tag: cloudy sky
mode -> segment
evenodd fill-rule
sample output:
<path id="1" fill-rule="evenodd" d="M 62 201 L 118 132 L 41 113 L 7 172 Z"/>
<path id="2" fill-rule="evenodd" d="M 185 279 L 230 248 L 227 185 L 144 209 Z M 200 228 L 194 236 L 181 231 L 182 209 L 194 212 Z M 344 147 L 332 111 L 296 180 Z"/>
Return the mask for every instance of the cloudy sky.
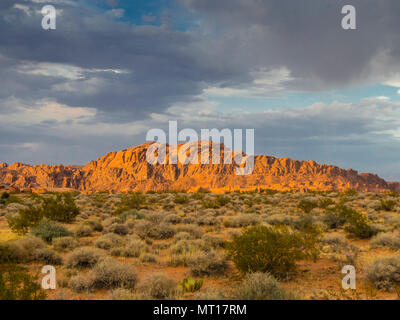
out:
<path id="1" fill-rule="evenodd" d="M 306 0 L 84 0 L 0 0 L 0 157 L 0 162 L 83 164 L 108 152 L 122 149 L 145 142 L 146 132 L 152 128 L 167 128 L 169 120 L 178 120 L 178 128 L 255 128 L 256 153 L 338 165 L 342 167 L 377 173 L 388 180 L 400 180 L 400 0 Z M 357 30 L 343 30 L 341 26 L 341 8 L 351 3 L 357 11 Z M 49 3 L 57 8 L 57 30 L 43 30 L 41 8 Z"/>

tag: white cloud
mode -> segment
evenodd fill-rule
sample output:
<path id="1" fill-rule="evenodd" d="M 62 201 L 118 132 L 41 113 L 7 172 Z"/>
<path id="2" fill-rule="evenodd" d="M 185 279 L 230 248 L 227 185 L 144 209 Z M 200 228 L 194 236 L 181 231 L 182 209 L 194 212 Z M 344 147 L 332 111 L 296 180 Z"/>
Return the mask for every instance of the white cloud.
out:
<path id="1" fill-rule="evenodd" d="M 5 117 L 0 118 L 0 124 L 5 126 L 10 125 L 37 125 L 49 121 L 58 123 L 87 121 L 94 118 L 97 114 L 97 110 L 93 108 L 76 107 L 72 107 L 48 100 L 45 99 L 37 101 L 33 103 L 12 97 L 2 101 L 0 103 L 6 110 L 10 110 Z"/>

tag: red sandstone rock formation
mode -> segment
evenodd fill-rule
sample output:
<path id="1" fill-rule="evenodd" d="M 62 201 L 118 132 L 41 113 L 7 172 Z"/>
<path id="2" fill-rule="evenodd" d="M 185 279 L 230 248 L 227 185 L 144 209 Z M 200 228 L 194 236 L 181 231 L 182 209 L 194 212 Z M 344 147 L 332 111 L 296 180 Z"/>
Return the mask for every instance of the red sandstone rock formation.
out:
<path id="1" fill-rule="evenodd" d="M 218 191 L 231 191 L 241 189 L 265 189 L 288 190 L 318 190 L 322 191 L 354 189 L 363 192 L 380 192 L 389 190 L 400 191 L 400 183 L 389 183 L 373 174 L 367 173 L 358 174 L 354 169 L 345 170 L 338 167 L 324 164 L 320 165 L 313 161 L 298 161 L 287 158 L 279 158 L 263 155 L 255 156 L 253 174 L 241 176 L 235 175 L 236 164 L 223 164 L 224 145 L 220 146 L 220 164 L 191 164 L 187 165 L 177 164 L 149 164 L 146 159 L 146 151 L 152 143 L 147 143 L 142 145 L 117 152 L 112 152 L 94 161 L 90 161 L 85 167 L 71 166 L 29 165 L 18 163 L 8 165 L 0 162 L 0 183 L 24 189 L 43 188 L 47 189 L 60 188 L 70 188 L 86 192 L 105 191 L 123 192 L 130 191 L 165 190 L 169 189 L 193 191 L 201 187 Z M 212 154 L 210 143 L 210 155 Z"/>

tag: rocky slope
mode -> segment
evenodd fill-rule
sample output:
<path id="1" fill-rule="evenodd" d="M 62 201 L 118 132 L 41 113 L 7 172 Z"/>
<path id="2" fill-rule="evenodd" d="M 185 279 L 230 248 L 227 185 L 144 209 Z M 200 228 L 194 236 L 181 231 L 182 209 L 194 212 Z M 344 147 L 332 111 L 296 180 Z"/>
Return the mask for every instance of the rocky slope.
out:
<path id="1" fill-rule="evenodd" d="M 179 163 L 175 165 L 170 164 L 149 164 L 146 159 L 146 151 L 153 143 L 147 143 L 142 145 L 117 152 L 111 152 L 95 161 L 91 161 L 84 167 L 72 166 L 28 165 L 20 163 L 15 163 L 11 165 L 0 163 L 0 183 L 22 189 L 40 189 L 69 188 L 87 192 L 102 191 L 113 191 L 117 192 L 132 191 L 163 190 L 168 189 L 194 191 L 200 187 L 211 189 L 216 192 L 243 189 L 256 189 L 297 190 L 301 191 L 310 190 L 341 190 L 353 189 L 366 192 L 380 192 L 390 190 L 400 190 L 399 183 L 389 183 L 374 174 L 366 173 L 359 174 L 354 169 L 345 170 L 338 167 L 324 164 L 320 165 L 313 161 L 298 161 L 287 158 L 278 158 L 263 155 L 255 156 L 254 163 L 254 170 L 252 174 L 239 176 L 235 174 L 236 164 L 223 164 L 224 146 L 220 145 L 220 154 L 221 164 L 195 164 L 183 165 Z M 209 144 L 210 158 L 213 145 Z M 182 144 L 177 147 L 181 152 Z M 168 152 L 170 146 L 166 145 Z M 167 152 L 167 163 L 169 159 Z"/>

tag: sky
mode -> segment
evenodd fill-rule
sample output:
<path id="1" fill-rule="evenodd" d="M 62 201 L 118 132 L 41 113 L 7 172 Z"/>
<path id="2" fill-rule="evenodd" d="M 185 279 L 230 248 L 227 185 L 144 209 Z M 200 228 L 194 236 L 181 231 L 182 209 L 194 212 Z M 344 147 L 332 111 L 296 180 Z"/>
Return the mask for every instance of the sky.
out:
<path id="1" fill-rule="evenodd" d="M 84 164 L 109 152 L 128 148 L 145 142 L 148 130 L 155 128 L 167 129 L 169 120 L 178 121 L 178 128 L 209 129 L 255 129 L 255 153 L 337 165 L 363 172 L 373 172 L 388 180 L 400 180 L 400 4 L 399 0 L 312 0 L 304 1 L 280 0 L 0 0 L 0 158 L 0 162 Z M 357 30 L 344 30 L 341 25 L 343 6 L 348 4 L 356 8 Z M 57 10 L 56 30 L 42 29 L 42 6 L 52 4 Z"/>

